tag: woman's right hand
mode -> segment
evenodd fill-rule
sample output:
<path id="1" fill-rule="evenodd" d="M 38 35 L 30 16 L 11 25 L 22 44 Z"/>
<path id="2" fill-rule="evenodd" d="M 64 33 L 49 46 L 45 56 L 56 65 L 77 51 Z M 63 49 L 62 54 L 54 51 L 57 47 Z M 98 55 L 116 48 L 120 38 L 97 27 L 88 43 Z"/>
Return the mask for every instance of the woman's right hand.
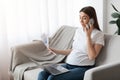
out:
<path id="1" fill-rule="evenodd" d="M 53 52 L 53 48 L 48 47 L 48 50 L 51 52 Z"/>
<path id="2" fill-rule="evenodd" d="M 56 55 L 55 50 L 56 49 L 52 48 L 48 47 L 49 52 L 50 52 Z"/>
<path id="3" fill-rule="evenodd" d="M 63 50 L 59 50 L 54 48 L 50 48 L 49 46 L 48 50 L 54 54 L 57 55 L 55 54 L 60 54 L 67 55 L 73 50 L 71 49 Z"/>

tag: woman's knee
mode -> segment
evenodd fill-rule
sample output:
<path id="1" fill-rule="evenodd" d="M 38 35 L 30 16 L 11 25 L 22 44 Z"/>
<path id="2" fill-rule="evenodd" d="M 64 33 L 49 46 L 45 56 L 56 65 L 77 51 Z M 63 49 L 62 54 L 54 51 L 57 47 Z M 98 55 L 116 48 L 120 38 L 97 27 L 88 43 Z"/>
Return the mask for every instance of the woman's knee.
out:
<path id="1" fill-rule="evenodd" d="M 49 75 L 49 73 L 45 71 L 41 71 L 38 75 L 38 80 L 42 80 L 43 78 L 47 78 Z"/>
<path id="2" fill-rule="evenodd" d="M 50 75 L 47 80 L 54 80 L 54 76 L 52 75 Z"/>
<path id="3" fill-rule="evenodd" d="M 50 75 L 47 80 L 58 80 L 60 79 L 56 76 L 52 75 Z"/>
<path id="4" fill-rule="evenodd" d="M 42 74 L 42 76 L 46 74 L 45 71 L 40 71 L 42 72 L 39 72 L 38 76 L 41 76 Z"/>
<path id="5" fill-rule="evenodd" d="M 42 76 L 43 78 L 44 72 L 43 71 L 41 72 L 39 72 L 38 76 L 38 80 L 41 80 Z"/>

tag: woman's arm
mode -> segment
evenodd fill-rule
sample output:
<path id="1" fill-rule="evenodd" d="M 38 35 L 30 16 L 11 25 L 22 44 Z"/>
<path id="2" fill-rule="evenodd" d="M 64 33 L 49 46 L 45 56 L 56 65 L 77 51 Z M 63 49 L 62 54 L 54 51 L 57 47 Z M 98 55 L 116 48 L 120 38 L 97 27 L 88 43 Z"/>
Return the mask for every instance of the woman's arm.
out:
<path id="1" fill-rule="evenodd" d="M 66 55 L 68 55 L 72 50 L 73 49 L 61 50 L 56 49 L 52 48 L 49 48 L 49 50 L 55 53 Z"/>
<path id="2" fill-rule="evenodd" d="M 96 58 L 100 52 L 100 51 L 103 46 L 99 44 L 95 44 L 93 45 L 90 37 L 87 38 L 88 50 L 88 56 L 90 60 L 91 60 Z"/>
<path id="3" fill-rule="evenodd" d="M 90 29 L 85 28 L 86 35 L 87 39 L 87 44 L 88 56 L 90 60 L 95 59 L 98 55 L 99 54 L 101 49 L 102 49 L 103 45 L 99 44 L 93 44 L 95 45 L 92 44 L 91 35 L 93 28 L 93 26 L 91 26 Z"/>

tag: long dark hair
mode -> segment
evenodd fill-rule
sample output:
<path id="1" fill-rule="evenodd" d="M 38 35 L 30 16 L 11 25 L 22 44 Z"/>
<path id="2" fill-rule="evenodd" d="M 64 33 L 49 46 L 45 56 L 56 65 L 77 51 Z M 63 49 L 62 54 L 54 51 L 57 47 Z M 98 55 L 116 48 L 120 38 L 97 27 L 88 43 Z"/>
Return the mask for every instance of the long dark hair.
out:
<path id="1" fill-rule="evenodd" d="M 89 17 L 94 19 L 94 27 L 99 30 L 100 30 L 97 18 L 95 9 L 93 7 L 89 6 L 83 8 L 78 12 L 83 12 L 87 14 Z"/>

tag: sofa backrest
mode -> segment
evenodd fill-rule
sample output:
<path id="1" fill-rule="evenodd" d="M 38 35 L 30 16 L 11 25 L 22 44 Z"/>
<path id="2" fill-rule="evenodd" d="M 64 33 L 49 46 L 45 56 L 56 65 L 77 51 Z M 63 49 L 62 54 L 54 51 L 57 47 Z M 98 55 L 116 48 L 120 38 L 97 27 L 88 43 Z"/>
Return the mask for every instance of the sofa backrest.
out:
<path id="1" fill-rule="evenodd" d="M 116 62 L 120 62 L 120 36 L 116 35 L 111 35 L 105 34 L 105 44 L 97 58 L 96 62 L 96 66 L 107 64 Z"/>

